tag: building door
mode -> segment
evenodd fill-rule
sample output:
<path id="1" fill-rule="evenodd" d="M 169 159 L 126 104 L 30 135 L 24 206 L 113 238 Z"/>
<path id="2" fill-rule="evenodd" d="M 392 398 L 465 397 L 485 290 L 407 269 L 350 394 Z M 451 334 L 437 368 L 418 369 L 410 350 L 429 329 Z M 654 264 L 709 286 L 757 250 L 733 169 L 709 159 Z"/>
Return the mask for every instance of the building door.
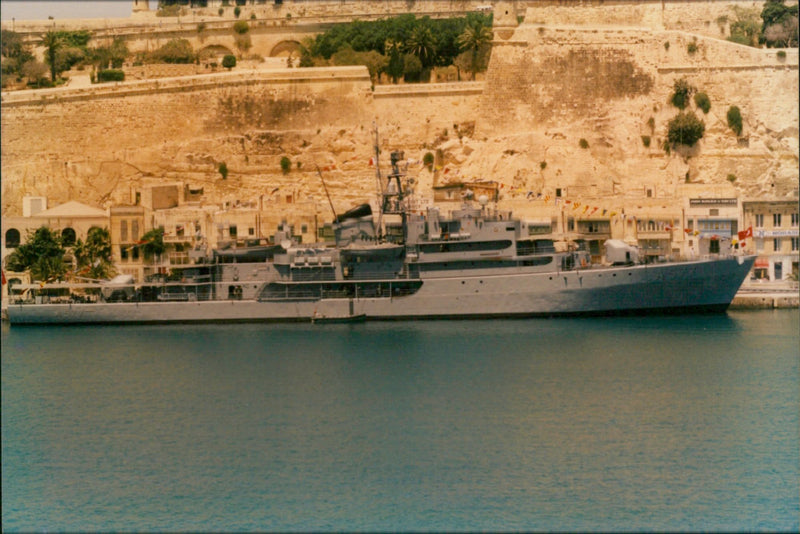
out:
<path id="1" fill-rule="evenodd" d="M 774 279 L 777 280 L 782 280 L 782 262 L 775 262 L 774 265 Z"/>

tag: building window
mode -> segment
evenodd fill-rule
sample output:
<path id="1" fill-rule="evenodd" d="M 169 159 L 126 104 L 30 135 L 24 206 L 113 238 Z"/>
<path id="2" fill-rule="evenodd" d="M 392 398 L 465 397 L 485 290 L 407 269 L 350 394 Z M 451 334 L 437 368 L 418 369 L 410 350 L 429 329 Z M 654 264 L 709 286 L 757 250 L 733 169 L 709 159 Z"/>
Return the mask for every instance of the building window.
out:
<path id="1" fill-rule="evenodd" d="M 128 250 L 126 246 L 122 245 L 120 247 L 120 257 L 122 261 L 127 261 L 128 257 Z"/>
<path id="2" fill-rule="evenodd" d="M 255 229 L 253 227 L 249 227 L 248 230 L 248 235 L 250 236 L 254 236 L 255 234 Z"/>
<path id="3" fill-rule="evenodd" d="M 758 228 L 763 228 L 764 226 L 764 215 L 762 214 L 756 214 L 755 217 L 755 226 Z"/>
<path id="4" fill-rule="evenodd" d="M 127 242 L 128 238 L 128 228 L 127 221 L 125 220 L 121 220 L 120 223 L 120 241 L 124 243 Z"/>
<path id="5" fill-rule="evenodd" d="M 569 217 L 567 221 L 567 231 L 569 231 L 571 232 L 575 230 L 575 222 L 573 217 Z"/>
<path id="6" fill-rule="evenodd" d="M 138 241 L 139 237 L 139 221 L 137 220 L 132 220 L 131 223 L 131 239 L 134 241 Z"/>
<path id="7" fill-rule="evenodd" d="M 719 214 L 719 209 L 715 208 L 711 208 L 713 209 L 709 209 L 709 216 L 718 216 Z"/>
<path id="8" fill-rule="evenodd" d="M 185 236 L 184 235 L 184 225 L 182 224 L 180 224 L 175 227 L 176 236 L 181 237 Z"/>
<path id="9" fill-rule="evenodd" d="M 781 250 L 781 240 L 778 238 L 774 238 L 773 241 L 773 248 L 774 252 L 780 252 Z"/>
<path id="10" fill-rule="evenodd" d="M 716 254 L 720 252 L 720 241 L 717 239 L 712 239 L 709 243 L 709 253 L 714 254 Z"/>
<path id="11" fill-rule="evenodd" d="M 305 233 L 304 234 L 308 232 L 308 229 L 307 224 L 302 224 L 301 227 L 301 233 Z"/>
<path id="12" fill-rule="evenodd" d="M 800 214 L 796 213 L 792 213 L 791 216 L 791 226 L 794 227 L 798 227 L 800 220 Z"/>
<path id="13" fill-rule="evenodd" d="M 561 197 L 562 195 L 562 189 L 560 188 L 556 188 L 555 196 L 557 197 Z"/>
<path id="14" fill-rule="evenodd" d="M 20 244 L 20 233 L 17 229 L 11 228 L 6 232 L 5 237 L 5 248 L 17 248 Z"/>
<path id="15" fill-rule="evenodd" d="M 136 247 L 132 247 L 132 259 L 134 260 L 138 260 L 140 252 L 138 251 L 140 250 L 138 246 L 134 246 Z"/>
<path id="16" fill-rule="evenodd" d="M 236 238 L 238 234 L 237 227 L 236 225 L 231 225 L 229 228 L 229 234 L 230 238 L 234 239 Z"/>
<path id="17" fill-rule="evenodd" d="M 759 253 L 764 251 L 764 240 L 762 239 L 757 239 L 755 240 L 756 248 L 756 252 L 760 252 Z"/>
<path id="18" fill-rule="evenodd" d="M 792 237 L 791 240 L 791 249 L 793 252 L 797 252 L 800 248 L 800 238 L 796 237 Z"/>
<path id="19" fill-rule="evenodd" d="M 781 215 L 780 213 L 776 213 L 774 214 L 773 215 L 773 227 L 777 228 L 781 226 Z"/>

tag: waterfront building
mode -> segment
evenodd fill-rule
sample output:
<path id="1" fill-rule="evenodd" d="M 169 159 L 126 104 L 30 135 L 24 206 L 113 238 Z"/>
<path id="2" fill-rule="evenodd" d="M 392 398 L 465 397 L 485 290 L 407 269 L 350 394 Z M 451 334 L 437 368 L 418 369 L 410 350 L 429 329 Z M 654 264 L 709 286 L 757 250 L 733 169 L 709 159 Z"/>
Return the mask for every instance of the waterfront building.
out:
<path id="1" fill-rule="evenodd" d="M 753 236 L 745 240 L 745 252 L 758 254 L 752 276 L 757 279 L 776 281 L 791 279 L 798 280 L 798 258 L 800 254 L 800 223 L 797 199 L 794 200 L 769 200 L 747 201 L 743 202 L 743 228 L 752 228 Z"/>
<path id="2" fill-rule="evenodd" d="M 145 259 L 140 247 L 140 241 L 145 232 L 145 211 L 142 206 L 130 205 L 111 206 L 109 221 L 112 246 L 112 257 L 119 273 L 132 275 L 136 282 L 144 281 L 144 273 Z"/>
<path id="3" fill-rule="evenodd" d="M 739 224 L 741 208 L 739 199 L 734 197 L 694 197 L 686 200 L 684 228 L 686 235 L 686 251 L 690 257 L 697 255 L 702 256 L 726 251 L 730 247 L 740 228 Z"/>
<path id="4" fill-rule="evenodd" d="M 89 230 L 93 227 L 108 229 L 109 223 L 108 211 L 74 201 L 70 201 L 48 209 L 43 209 L 48 205 L 45 197 L 24 197 L 23 202 L 23 216 L 2 217 L 2 260 L 27 239 L 27 235 L 45 225 L 60 236 L 65 247 L 71 247 L 79 239 L 85 242 Z"/>

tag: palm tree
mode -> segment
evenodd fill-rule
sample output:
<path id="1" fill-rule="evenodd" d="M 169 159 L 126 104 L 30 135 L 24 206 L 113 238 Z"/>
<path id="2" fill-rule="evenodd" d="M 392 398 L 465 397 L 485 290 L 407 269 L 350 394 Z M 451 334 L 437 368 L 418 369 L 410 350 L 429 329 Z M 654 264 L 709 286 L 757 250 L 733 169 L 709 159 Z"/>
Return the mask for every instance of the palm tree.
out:
<path id="1" fill-rule="evenodd" d="M 393 83 L 397 83 L 397 80 L 403 75 L 404 67 L 404 63 L 401 52 L 401 43 L 392 39 L 387 39 L 384 46 L 386 55 L 389 59 L 386 71 L 392 78 Z"/>
<path id="2" fill-rule="evenodd" d="M 435 40 L 430 27 L 421 25 L 414 27 L 406 43 L 407 50 L 411 53 L 417 56 L 424 67 L 429 67 L 433 64 L 433 60 L 435 56 L 436 50 Z"/>
<path id="3" fill-rule="evenodd" d="M 493 38 L 493 33 L 490 28 L 481 24 L 477 24 L 467 26 L 457 39 L 460 50 L 465 51 L 472 50 L 472 75 L 474 81 L 478 68 L 478 58 L 481 48 L 490 43 Z"/>
<path id="4" fill-rule="evenodd" d="M 145 258 L 150 258 L 154 256 L 160 256 L 165 250 L 163 239 L 164 230 L 161 228 L 156 228 L 145 233 L 140 241 Z"/>
<path id="5" fill-rule="evenodd" d="M 51 81 L 55 84 L 57 73 L 57 53 L 62 44 L 61 39 L 57 32 L 50 30 L 45 35 L 42 41 L 42 44 L 45 48 L 45 60 L 50 64 Z"/>
<path id="6" fill-rule="evenodd" d="M 80 273 L 86 274 L 91 278 L 100 279 L 110 277 L 115 271 L 112 260 L 111 238 L 108 229 L 96 227 L 91 227 L 88 232 L 86 242 L 78 239 L 73 247 L 73 253 Z"/>

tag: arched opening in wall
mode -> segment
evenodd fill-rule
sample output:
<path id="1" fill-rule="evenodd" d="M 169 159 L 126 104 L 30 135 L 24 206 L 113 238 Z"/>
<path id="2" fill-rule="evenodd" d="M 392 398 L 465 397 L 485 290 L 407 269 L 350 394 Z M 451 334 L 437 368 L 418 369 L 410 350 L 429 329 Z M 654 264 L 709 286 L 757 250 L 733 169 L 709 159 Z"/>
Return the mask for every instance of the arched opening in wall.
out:
<path id="1" fill-rule="evenodd" d="M 20 244 L 20 231 L 14 228 L 12 228 L 6 231 L 5 238 L 5 248 L 17 248 Z"/>
<path id="2" fill-rule="evenodd" d="M 218 44 L 210 44 L 198 50 L 198 57 L 200 61 L 213 60 L 220 60 L 226 55 L 233 55 L 233 51 L 225 46 Z"/>
<path id="3" fill-rule="evenodd" d="M 65 246 L 71 246 L 75 244 L 76 240 L 76 234 L 74 229 L 68 227 L 63 229 L 61 233 L 62 245 Z"/>
<path id="4" fill-rule="evenodd" d="M 300 43 L 292 40 L 293 41 L 283 41 L 274 46 L 270 52 L 269 57 L 288 57 L 299 58 L 301 47 Z"/>

